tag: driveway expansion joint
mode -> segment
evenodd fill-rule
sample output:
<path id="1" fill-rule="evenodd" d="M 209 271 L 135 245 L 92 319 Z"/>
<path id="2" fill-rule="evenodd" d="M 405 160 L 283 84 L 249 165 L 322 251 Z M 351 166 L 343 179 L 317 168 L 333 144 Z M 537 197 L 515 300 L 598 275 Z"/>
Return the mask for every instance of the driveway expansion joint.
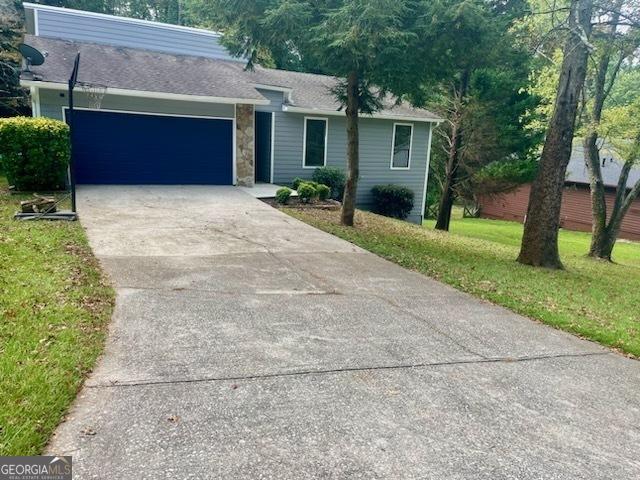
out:
<path id="1" fill-rule="evenodd" d="M 244 297 L 245 296 L 294 295 L 312 296 L 335 295 L 344 295 L 344 293 L 338 290 L 330 290 L 308 289 L 300 290 L 262 289 L 246 292 L 242 292 L 227 290 L 217 290 L 202 288 L 180 287 L 146 287 L 124 285 L 116 288 L 117 291 L 164 292 L 191 292 L 212 295 Z"/>
<path id="2" fill-rule="evenodd" d="M 611 351 L 597 352 L 567 353 L 547 355 L 511 357 L 483 357 L 476 359 L 446 361 L 409 364 L 389 365 L 366 367 L 348 367 L 320 370 L 308 370 L 277 373 L 222 377 L 210 377 L 176 380 L 168 380 L 130 381 L 120 382 L 114 381 L 107 384 L 86 384 L 84 387 L 94 389 L 162 385 L 176 385 L 181 384 L 260 380 L 266 379 L 309 376 L 358 372 L 362 372 L 415 369 L 446 366 L 491 364 L 500 363 L 516 363 L 534 361 L 539 361 L 568 358 L 578 358 L 611 355 Z"/>
<path id="3" fill-rule="evenodd" d="M 360 255 L 367 256 L 375 254 L 369 252 L 357 250 L 346 252 L 334 250 L 324 250 L 320 249 L 313 251 L 300 251 L 293 249 L 285 252 L 266 249 L 261 251 L 247 250 L 249 251 L 240 251 L 232 253 L 215 253 L 203 255 L 167 254 L 158 255 L 122 254 L 97 254 L 97 258 L 114 259 L 141 259 L 186 257 L 204 259 L 208 258 L 215 259 L 227 257 L 240 258 L 252 255 L 265 255 L 272 256 L 280 260 L 285 256 L 291 255 L 300 256 L 316 256 L 319 254 L 336 254 L 347 253 L 355 255 Z M 420 273 L 409 270 L 409 272 L 418 274 Z"/>

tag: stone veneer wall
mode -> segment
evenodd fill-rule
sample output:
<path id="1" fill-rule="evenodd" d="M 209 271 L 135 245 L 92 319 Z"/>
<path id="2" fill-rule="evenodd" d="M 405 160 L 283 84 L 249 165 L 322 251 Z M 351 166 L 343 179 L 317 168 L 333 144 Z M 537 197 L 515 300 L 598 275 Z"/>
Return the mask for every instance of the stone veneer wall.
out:
<path id="1" fill-rule="evenodd" d="M 254 105 L 238 104 L 236 106 L 236 162 L 237 184 L 241 186 L 253 187 L 255 179 L 254 150 Z"/>

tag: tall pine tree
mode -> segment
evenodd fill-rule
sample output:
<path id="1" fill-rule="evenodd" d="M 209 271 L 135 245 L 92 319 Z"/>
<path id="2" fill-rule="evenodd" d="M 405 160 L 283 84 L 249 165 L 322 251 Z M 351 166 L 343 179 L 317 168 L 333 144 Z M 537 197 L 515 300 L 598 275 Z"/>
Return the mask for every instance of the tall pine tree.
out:
<path id="1" fill-rule="evenodd" d="M 389 91 L 401 95 L 416 76 L 418 66 L 409 61 L 401 61 L 418 39 L 415 30 L 418 2 L 406 0 L 260 0 L 253 2 L 238 0 L 209 0 L 210 9 L 229 30 L 229 44 L 236 54 L 246 56 L 252 63 L 264 49 L 272 53 L 278 66 L 296 63 L 307 70 L 334 75 L 342 79 L 332 93 L 344 108 L 346 115 L 348 176 L 343 199 L 341 223 L 351 226 L 354 221 L 355 203 L 359 171 L 359 118 L 361 113 L 372 113 L 381 108 L 382 100 Z"/>

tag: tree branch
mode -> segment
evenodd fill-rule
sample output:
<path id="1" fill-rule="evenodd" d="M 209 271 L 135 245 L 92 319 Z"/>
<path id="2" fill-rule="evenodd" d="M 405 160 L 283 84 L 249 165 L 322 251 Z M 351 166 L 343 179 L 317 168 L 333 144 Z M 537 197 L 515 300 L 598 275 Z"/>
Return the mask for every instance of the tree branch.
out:
<path id="1" fill-rule="evenodd" d="M 640 19 L 635 18 L 623 12 L 620 6 L 614 5 L 612 6 L 610 1 L 605 0 L 603 3 L 598 2 L 594 3 L 595 6 L 601 9 L 605 12 L 616 15 L 630 23 L 626 25 L 635 28 L 640 28 Z"/>
<path id="2" fill-rule="evenodd" d="M 623 62 L 625 58 L 624 54 L 621 50 L 618 60 L 615 65 L 612 71 L 611 70 L 611 75 L 608 84 L 605 88 L 604 94 L 604 98 L 607 99 L 614 85 Z"/>
<path id="3" fill-rule="evenodd" d="M 627 188 L 627 182 L 631 170 L 632 164 L 631 162 L 625 162 L 622 167 L 618 180 L 614 202 L 611 213 L 610 225 L 617 221 L 618 215 L 623 212 L 623 206 L 625 202 L 625 196 Z"/>
<path id="4" fill-rule="evenodd" d="M 633 203 L 640 195 L 640 181 L 639 179 L 627 195 L 621 209 L 621 218 L 623 218 L 626 213 Z"/>

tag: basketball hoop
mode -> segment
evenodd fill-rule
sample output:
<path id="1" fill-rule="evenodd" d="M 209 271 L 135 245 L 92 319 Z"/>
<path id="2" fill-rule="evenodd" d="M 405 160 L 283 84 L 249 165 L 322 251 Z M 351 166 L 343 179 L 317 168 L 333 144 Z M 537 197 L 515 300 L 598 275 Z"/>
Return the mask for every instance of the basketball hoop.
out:
<path id="1" fill-rule="evenodd" d="M 86 94 L 88 101 L 90 107 L 96 109 L 100 109 L 102 101 L 108 88 L 104 85 L 94 83 L 84 82 L 77 82 L 77 86 Z"/>

